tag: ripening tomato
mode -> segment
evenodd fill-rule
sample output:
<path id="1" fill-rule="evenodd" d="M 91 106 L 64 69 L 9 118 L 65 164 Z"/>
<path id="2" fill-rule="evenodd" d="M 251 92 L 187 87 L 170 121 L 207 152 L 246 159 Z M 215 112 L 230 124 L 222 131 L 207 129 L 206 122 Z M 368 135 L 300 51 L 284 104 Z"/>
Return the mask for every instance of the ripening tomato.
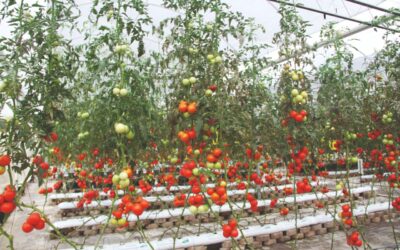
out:
<path id="1" fill-rule="evenodd" d="M 42 230 L 45 226 L 45 221 L 42 219 L 40 219 L 38 223 L 35 225 L 34 224 L 34 228 L 38 230 Z"/>
<path id="2" fill-rule="evenodd" d="M 2 155 L 1 157 L 0 155 L 0 166 L 6 166 L 10 164 L 11 162 L 11 160 L 10 156 L 6 155 Z"/>
<path id="3" fill-rule="evenodd" d="M 212 153 L 215 157 L 219 158 L 222 154 L 222 150 L 218 148 L 214 149 Z"/>
<path id="4" fill-rule="evenodd" d="M 14 191 L 10 190 L 6 190 L 3 192 L 3 196 L 4 200 L 9 202 L 13 201 L 16 195 L 16 193 Z"/>
<path id="5" fill-rule="evenodd" d="M 289 209 L 286 207 L 284 207 L 280 209 L 280 213 L 282 216 L 286 216 L 289 212 Z"/>
<path id="6" fill-rule="evenodd" d="M 231 237 L 236 238 L 238 235 L 239 234 L 237 229 L 233 229 L 235 230 L 232 230 L 231 235 Z"/>
<path id="7" fill-rule="evenodd" d="M 193 114 L 197 112 L 197 104 L 194 102 L 193 102 L 189 104 L 187 108 L 187 111 L 191 114 Z"/>
<path id="8" fill-rule="evenodd" d="M 179 107 L 178 108 L 181 113 L 184 113 L 188 111 L 188 106 L 186 101 L 182 101 L 179 103 Z"/>
<path id="9" fill-rule="evenodd" d="M 207 161 L 213 163 L 214 163 L 218 160 L 217 159 L 213 154 L 208 154 L 207 157 Z"/>
<path id="10" fill-rule="evenodd" d="M 11 214 L 9 213 L 13 212 L 16 207 L 16 205 L 12 202 L 4 202 L 4 203 L 0 205 L 0 212 L 7 214 Z"/>
<path id="11" fill-rule="evenodd" d="M 224 187 L 219 186 L 219 187 L 216 188 L 216 193 L 220 196 L 221 196 L 226 193 L 226 191 Z"/>
<path id="12" fill-rule="evenodd" d="M 26 222 L 24 224 L 23 222 L 22 228 L 21 228 L 24 233 L 29 233 L 33 230 L 33 226 L 30 224 Z"/>
<path id="13" fill-rule="evenodd" d="M 132 212 L 137 216 L 139 216 L 143 213 L 144 209 L 143 208 L 140 204 L 136 203 L 137 204 L 134 204 L 132 208 Z"/>
<path id="14" fill-rule="evenodd" d="M 228 223 L 232 228 L 236 228 L 237 226 L 237 221 L 234 219 L 230 219 Z"/>
<path id="15" fill-rule="evenodd" d="M 26 222 L 33 226 L 37 225 L 41 219 L 41 217 L 39 213 L 35 212 L 31 214 L 28 218 Z"/>

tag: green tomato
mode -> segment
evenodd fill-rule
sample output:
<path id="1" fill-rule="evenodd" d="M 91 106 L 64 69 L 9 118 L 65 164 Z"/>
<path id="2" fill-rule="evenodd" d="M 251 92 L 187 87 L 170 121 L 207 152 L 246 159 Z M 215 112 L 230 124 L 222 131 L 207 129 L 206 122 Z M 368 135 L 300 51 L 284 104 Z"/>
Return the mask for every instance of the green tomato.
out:
<path id="1" fill-rule="evenodd" d="M 295 98 L 296 102 L 299 103 L 303 101 L 303 97 L 301 95 L 297 95 Z"/>
<path id="2" fill-rule="evenodd" d="M 212 90 L 208 89 L 205 91 L 205 95 L 208 97 L 212 96 L 213 93 Z"/>
<path id="3" fill-rule="evenodd" d="M 114 218 L 111 218 L 109 222 L 110 222 L 111 225 L 116 226 L 118 224 L 118 220 Z"/>
<path id="4" fill-rule="evenodd" d="M 215 133 L 216 131 L 216 129 L 213 125 L 210 130 L 211 130 L 211 133 Z"/>
<path id="5" fill-rule="evenodd" d="M 167 138 L 166 140 L 162 139 L 161 141 L 164 146 L 167 146 L 169 144 L 169 140 Z"/>
<path id="6" fill-rule="evenodd" d="M 112 11 L 114 10 L 109 10 L 107 13 L 107 17 L 109 20 L 112 16 L 113 17 L 114 12 Z"/>
<path id="7" fill-rule="evenodd" d="M 190 77 L 189 80 L 190 83 L 192 84 L 196 83 L 197 79 L 194 77 Z"/>
<path id="8" fill-rule="evenodd" d="M 85 119 L 89 117 L 89 113 L 87 112 L 85 112 L 81 114 L 81 118 Z"/>
<path id="9" fill-rule="evenodd" d="M 198 208 L 195 206 L 190 206 L 189 209 L 190 212 L 195 215 L 196 214 L 198 213 Z"/>
<path id="10" fill-rule="evenodd" d="M 124 88 L 120 89 L 120 94 L 119 92 L 120 96 L 126 96 L 128 94 L 128 90 Z"/>
<path id="11" fill-rule="evenodd" d="M 120 180 L 120 179 L 119 175 L 115 175 L 112 177 L 112 181 L 114 185 L 118 185 Z"/>
<path id="12" fill-rule="evenodd" d="M 134 137 L 134 132 L 130 130 L 126 136 L 127 139 L 132 140 Z"/>
<path id="13" fill-rule="evenodd" d="M 221 63 L 222 61 L 222 60 L 221 56 L 216 56 L 214 60 L 215 60 L 215 63 Z"/>
<path id="14" fill-rule="evenodd" d="M 189 112 L 185 112 L 183 115 L 184 118 L 189 118 L 190 117 L 190 113 Z"/>
<path id="15" fill-rule="evenodd" d="M 306 91 L 302 91 L 301 94 L 303 97 L 304 98 L 308 98 L 308 95 Z"/>
<path id="16" fill-rule="evenodd" d="M 114 126 L 115 130 L 117 134 L 124 134 L 126 130 L 126 128 L 127 126 L 122 123 L 116 123 Z"/>
<path id="17" fill-rule="evenodd" d="M 185 79 L 182 80 L 182 84 L 185 86 L 188 86 L 190 84 L 190 80 L 185 78 Z"/>
<path id="18" fill-rule="evenodd" d="M 297 89 L 292 89 L 291 94 L 292 97 L 295 97 L 299 95 L 299 90 Z"/>
<path id="19" fill-rule="evenodd" d="M 119 178 L 122 180 L 124 180 L 128 179 L 128 174 L 126 172 L 122 172 L 119 174 Z"/>
<path id="20" fill-rule="evenodd" d="M 207 162 L 206 165 L 207 168 L 212 169 L 214 168 L 214 164 L 210 162 Z"/>
<path id="21" fill-rule="evenodd" d="M 200 151 L 201 150 L 198 149 L 194 150 L 194 155 L 198 156 L 199 154 L 200 156 Z"/>
<path id="22" fill-rule="evenodd" d="M 208 60 L 210 60 L 214 59 L 214 55 L 210 54 L 208 54 L 207 57 Z"/>
<path id="23" fill-rule="evenodd" d="M 78 135 L 78 139 L 82 139 L 84 137 L 83 133 L 79 133 Z"/>
<path id="24" fill-rule="evenodd" d="M 220 162 L 216 162 L 215 164 L 214 162 L 214 168 L 217 169 L 221 169 L 222 166 Z"/>
<path id="25" fill-rule="evenodd" d="M 292 80 L 294 81 L 298 81 L 299 79 L 299 75 L 295 73 L 292 73 Z"/>
<path id="26" fill-rule="evenodd" d="M 118 221 L 118 225 L 121 226 L 125 225 L 126 221 L 127 222 L 126 218 L 120 218 Z"/>
<path id="27" fill-rule="evenodd" d="M 120 180 L 120 184 L 119 182 L 121 188 L 123 188 L 123 189 L 129 186 L 130 184 L 130 180 L 128 179 L 123 179 L 125 180 Z"/>
<path id="28" fill-rule="evenodd" d="M 120 95 L 120 89 L 118 88 L 113 88 L 112 93 L 113 91 L 113 94 L 117 96 Z"/>
<path id="29" fill-rule="evenodd" d="M 172 159 L 171 157 L 171 162 L 172 164 L 176 164 L 178 162 L 178 158 L 177 157 L 173 157 Z"/>
<path id="30" fill-rule="evenodd" d="M 7 85 L 5 82 L 1 82 L 0 85 L 0 92 L 2 92 L 6 89 Z"/>
<path id="31" fill-rule="evenodd" d="M 199 176 L 200 173 L 198 168 L 194 168 L 192 171 L 192 174 L 195 176 Z"/>
<path id="32" fill-rule="evenodd" d="M 199 213 L 204 213 L 208 211 L 209 209 L 208 205 L 202 205 L 200 206 L 199 206 L 197 210 L 198 210 Z"/>

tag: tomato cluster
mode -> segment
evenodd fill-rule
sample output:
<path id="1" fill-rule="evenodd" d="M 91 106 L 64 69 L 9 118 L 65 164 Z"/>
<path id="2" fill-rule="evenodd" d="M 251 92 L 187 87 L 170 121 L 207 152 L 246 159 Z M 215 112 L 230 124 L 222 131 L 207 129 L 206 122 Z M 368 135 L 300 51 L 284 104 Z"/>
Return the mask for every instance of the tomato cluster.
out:
<path id="1" fill-rule="evenodd" d="M 190 196 L 188 200 L 189 205 L 198 207 L 204 204 L 205 202 L 204 198 L 203 196 L 199 194 L 195 194 L 195 195 Z"/>
<path id="2" fill-rule="evenodd" d="M 22 231 L 26 233 L 30 233 L 33 229 L 40 230 L 44 229 L 45 225 L 45 221 L 38 212 L 32 212 L 34 213 L 30 214 L 26 221 L 22 224 Z"/>
<path id="3" fill-rule="evenodd" d="M 291 118 L 297 122 L 300 122 L 298 123 L 305 121 L 307 118 L 307 111 L 303 110 L 302 110 L 299 112 L 298 112 L 294 110 L 291 110 L 289 114 L 290 118 Z"/>
<path id="4" fill-rule="evenodd" d="M 99 196 L 99 192 L 96 190 L 90 190 L 86 192 L 85 192 L 82 199 L 77 203 L 77 208 L 82 208 L 84 204 L 91 204 L 92 200 L 97 199 Z"/>
<path id="5" fill-rule="evenodd" d="M 293 158 L 293 162 L 288 163 L 288 167 L 289 173 L 293 174 L 295 172 L 301 172 L 303 165 L 306 160 L 309 153 L 309 151 L 307 147 L 303 147 L 296 153 L 292 152 L 291 155 L 292 160 Z"/>
<path id="6" fill-rule="evenodd" d="M 262 178 L 256 173 L 252 173 L 250 176 L 250 180 L 252 181 L 257 185 L 262 185 L 263 183 Z"/>
<path id="7" fill-rule="evenodd" d="M 179 139 L 186 144 L 189 144 L 190 142 L 190 140 L 192 140 L 196 139 L 197 135 L 195 129 L 193 128 L 183 131 L 179 131 L 178 136 Z"/>
<path id="8" fill-rule="evenodd" d="M 140 181 L 139 179 L 138 185 L 139 183 L 139 187 L 144 194 L 145 194 L 151 191 L 152 189 L 152 185 L 151 185 L 146 181 L 141 179 Z"/>
<path id="9" fill-rule="evenodd" d="M 46 195 L 46 194 L 51 193 L 53 192 L 53 188 L 51 187 L 45 188 L 43 187 L 39 189 L 38 192 L 39 194 Z"/>
<path id="10" fill-rule="evenodd" d="M 343 223 L 344 223 L 349 226 L 352 226 L 353 224 L 351 208 L 348 204 L 342 205 L 342 210 L 339 215 L 342 219 Z"/>
<path id="11" fill-rule="evenodd" d="M 9 165 L 11 163 L 11 159 L 10 156 L 6 155 L 2 155 L 1 157 L 0 155 L 0 175 L 4 174 L 5 170 L 5 167 Z"/>
<path id="12" fill-rule="evenodd" d="M 186 196 L 185 194 L 179 194 L 175 196 L 173 203 L 175 207 L 181 207 L 185 206 Z"/>
<path id="13" fill-rule="evenodd" d="M 62 185 L 63 185 L 63 181 L 62 180 L 58 180 L 57 182 L 53 184 L 53 188 L 54 190 L 58 190 L 61 189 Z"/>
<path id="14" fill-rule="evenodd" d="M 222 186 L 217 186 L 219 187 L 212 188 L 208 188 L 207 190 L 207 194 L 210 195 L 212 201 L 217 205 L 221 206 L 225 204 L 228 198 L 226 190 L 226 188 Z"/>
<path id="15" fill-rule="evenodd" d="M 303 180 L 296 182 L 296 191 L 298 194 L 311 192 L 312 191 L 312 187 L 309 182 L 307 178 L 304 178 Z"/>
<path id="16" fill-rule="evenodd" d="M 247 201 L 249 201 L 251 206 L 251 210 L 254 212 L 256 212 L 258 207 L 258 202 L 256 198 L 252 195 L 251 194 L 247 194 Z"/>
<path id="17" fill-rule="evenodd" d="M 219 148 L 215 148 L 215 149 L 209 152 L 206 157 L 206 164 L 207 168 L 211 169 L 215 169 L 217 170 L 223 168 L 224 168 L 224 162 L 220 159 L 223 157 L 221 157 L 223 153 L 221 149 Z"/>
<path id="18" fill-rule="evenodd" d="M 205 205 L 206 201 L 205 199 L 202 195 L 198 194 L 196 194 L 191 196 L 190 196 L 188 200 L 189 206 L 190 204 L 189 210 L 192 214 L 203 213 L 207 212 L 209 209 L 209 207 L 206 203 Z"/>
<path id="19" fill-rule="evenodd" d="M 388 182 L 391 188 L 394 188 L 399 182 L 400 184 L 400 176 L 396 177 L 396 175 L 397 174 L 393 173 L 389 175 L 387 179 Z M 399 185 L 398 187 L 400 187 Z"/>
<path id="20" fill-rule="evenodd" d="M 123 227 L 127 226 L 128 224 L 125 218 L 121 218 L 123 214 L 129 214 L 130 212 L 136 215 L 136 216 L 140 216 L 146 209 L 150 207 L 150 203 L 146 200 L 143 197 L 139 196 L 134 199 L 131 195 L 127 194 L 128 195 L 124 195 L 121 199 L 121 203 L 118 206 L 117 210 L 113 211 L 113 215 L 114 217 L 112 221 L 111 219 L 111 224 L 116 225 Z"/>
<path id="21" fill-rule="evenodd" d="M 269 206 L 271 207 L 269 208 L 274 208 L 278 202 L 278 199 L 274 198 L 276 199 L 272 199 Z"/>
<path id="22" fill-rule="evenodd" d="M 192 177 L 193 173 L 193 171 L 196 167 L 196 163 L 193 161 L 188 161 L 190 162 L 185 162 L 180 170 L 180 175 L 184 177 L 188 178 Z"/>
<path id="23" fill-rule="evenodd" d="M 359 238 L 359 232 L 355 231 L 351 233 L 352 234 L 347 237 L 347 243 L 349 246 L 353 246 L 360 247 L 362 246 L 362 242 Z"/>
<path id="24" fill-rule="evenodd" d="M 256 161 L 259 161 L 262 155 L 261 152 L 262 149 L 257 149 L 253 154 L 253 150 L 249 148 L 246 148 L 245 152 L 248 159 L 252 159 Z"/>
<path id="25" fill-rule="evenodd" d="M 400 197 L 398 197 L 392 201 L 392 205 L 399 213 L 400 211 Z"/>
<path id="26" fill-rule="evenodd" d="M 222 227 L 223 232 L 223 236 L 227 238 L 231 237 L 234 238 L 238 237 L 239 233 L 237 227 L 237 221 L 234 219 L 230 219 L 226 225 L 225 223 Z"/>
<path id="27" fill-rule="evenodd" d="M 9 214 L 13 212 L 15 210 L 16 206 L 15 202 L 16 192 L 14 188 L 9 185 L 8 185 L 0 196 L 0 212 L 5 214 Z"/>
<path id="28" fill-rule="evenodd" d="M 195 102 L 188 103 L 188 102 L 181 100 L 178 107 L 179 111 L 179 112 L 183 113 L 186 116 L 188 116 L 196 113 L 197 111 L 197 103 Z"/>

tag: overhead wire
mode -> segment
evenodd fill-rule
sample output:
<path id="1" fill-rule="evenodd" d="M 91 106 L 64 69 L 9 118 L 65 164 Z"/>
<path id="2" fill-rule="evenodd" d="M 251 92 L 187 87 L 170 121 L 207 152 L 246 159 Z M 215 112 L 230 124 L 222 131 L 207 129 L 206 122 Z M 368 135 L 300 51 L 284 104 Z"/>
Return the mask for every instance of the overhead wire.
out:
<path id="1" fill-rule="evenodd" d="M 318 13 L 329 16 L 358 23 L 366 25 L 372 27 L 383 29 L 397 33 L 399 33 L 400 31 L 387 27 L 377 24 L 375 24 L 371 22 L 363 21 L 352 18 L 337 14 L 320 10 L 309 7 L 303 5 L 290 3 L 285 1 L 279 0 L 266 0 L 269 1 L 281 4 L 283 4 L 297 8 L 302 9 L 313 12 Z"/>
<path id="2" fill-rule="evenodd" d="M 356 0 L 345 0 L 348 2 L 366 7 L 377 10 L 384 12 L 400 17 L 400 12 L 399 12 L 395 10 L 391 10 L 387 9 L 377 6 L 364 2 L 363 2 Z"/>

